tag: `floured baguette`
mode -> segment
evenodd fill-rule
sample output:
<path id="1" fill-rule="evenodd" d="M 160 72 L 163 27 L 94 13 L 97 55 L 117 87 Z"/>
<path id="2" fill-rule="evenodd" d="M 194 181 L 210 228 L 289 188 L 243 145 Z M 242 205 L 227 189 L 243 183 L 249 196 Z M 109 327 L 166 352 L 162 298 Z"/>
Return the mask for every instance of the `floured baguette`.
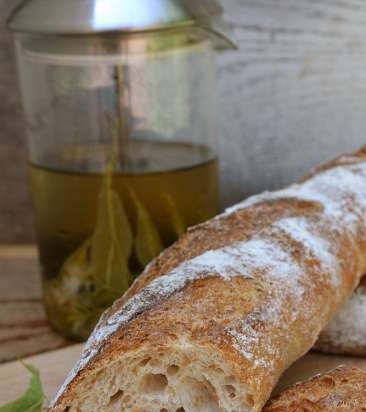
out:
<path id="1" fill-rule="evenodd" d="M 357 356 L 366 356 L 366 277 L 364 277 L 355 292 L 347 302 L 340 312 L 334 317 L 326 328 L 321 334 L 319 339 L 315 346 L 317 350 L 328 353 Z"/>
<path id="2" fill-rule="evenodd" d="M 263 412 L 357 412 L 366 411 L 366 373 L 356 368 L 342 366 L 333 371 L 323 375 L 317 376 L 306 382 L 298 384 L 280 394 L 277 398 L 270 402 Z"/>
<path id="3" fill-rule="evenodd" d="M 260 195 L 249 199 L 216 218 L 192 229 L 150 265 L 127 293 L 104 314 L 88 342 L 80 360 L 63 385 L 50 408 L 54 412 L 106 412 L 115 411 L 138 412 L 255 412 L 261 410 L 283 371 L 313 346 L 320 332 L 354 290 L 366 268 L 366 149 L 353 156 L 344 157 L 324 167 L 305 181 L 281 191 Z"/>
<path id="4" fill-rule="evenodd" d="M 320 336 L 313 349 L 317 350 L 321 352 L 341 355 L 362 356 L 366 356 L 366 276 L 364 276 L 354 293 L 345 304 L 337 313 L 326 327 L 321 333 Z M 312 176 L 324 167 L 321 168 L 308 175 L 307 178 Z"/>

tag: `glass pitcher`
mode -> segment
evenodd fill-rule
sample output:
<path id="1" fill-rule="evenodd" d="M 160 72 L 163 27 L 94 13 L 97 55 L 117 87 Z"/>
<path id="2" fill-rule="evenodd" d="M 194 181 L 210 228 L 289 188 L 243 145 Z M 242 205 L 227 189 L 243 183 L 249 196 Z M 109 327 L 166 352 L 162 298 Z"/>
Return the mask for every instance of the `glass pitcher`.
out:
<path id="1" fill-rule="evenodd" d="M 92 28 L 86 33 L 79 27 L 66 33 L 56 26 L 36 30 L 25 25 L 32 23 L 26 3 L 26 16 L 20 31 L 21 10 L 13 19 L 20 80 L 28 132 L 30 173 L 46 309 L 53 328 L 67 337 L 79 340 L 87 338 L 102 312 L 127 290 L 135 278 L 162 250 L 170 245 L 190 227 L 213 216 L 219 211 L 218 163 L 215 128 L 215 76 L 213 31 L 196 24 L 161 24 L 153 29 L 146 23 L 132 31 L 121 27 L 111 30 Z M 93 10 L 100 23 L 111 18 L 112 10 Z M 47 0 L 53 14 L 62 4 Z M 45 20 L 51 22 L 54 14 Z"/>

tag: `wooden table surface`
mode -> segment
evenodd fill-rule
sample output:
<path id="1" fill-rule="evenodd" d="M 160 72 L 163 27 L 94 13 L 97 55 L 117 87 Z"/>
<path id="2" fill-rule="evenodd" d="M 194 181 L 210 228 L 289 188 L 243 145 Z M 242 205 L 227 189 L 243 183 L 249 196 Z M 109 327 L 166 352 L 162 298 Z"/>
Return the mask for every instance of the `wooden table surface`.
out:
<path id="1" fill-rule="evenodd" d="M 71 344 L 52 330 L 49 325 L 43 308 L 41 286 L 37 256 L 37 249 L 33 246 L 0 246 L 0 363 L 25 357 L 31 355 L 49 351 Z"/>
<path id="2" fill-rule="evenodd" d="M 78 357 L 82 346 L 78 345 L 73 345 L 51 330 L 43 308 L 39 271 L 36 248 L 32 246 L 22 247 L 0 247 L 0 362 L 4 363 L 0 368 L 0 405 L 19 396 L 26 387 L 29 380 L 29 374 L 19 362 L 7 362 L 36 354 L 27 361 L 40 369 L 46 394 L 48 398 L 52 397 L 58 387 L 62 382 Z M 307 378 L 317 373 L 327 372 L 341 364 L 349 364 L 366 370 L 366 359 L 320 355 L 315 353 L 310 353 L 293 365 L 283 376 L 277 388 L 277 392 L 290 384 Z"/>

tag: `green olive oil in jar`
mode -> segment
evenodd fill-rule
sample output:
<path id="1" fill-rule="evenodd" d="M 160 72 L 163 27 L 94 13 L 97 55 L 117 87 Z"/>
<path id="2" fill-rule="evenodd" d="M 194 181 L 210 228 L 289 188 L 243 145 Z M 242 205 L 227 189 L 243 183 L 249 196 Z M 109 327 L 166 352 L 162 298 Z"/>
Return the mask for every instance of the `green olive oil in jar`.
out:
<path id="1" fill-rule="evenodd" d="M 67 337 L 79 340 L 87 338 L 103 311 L 127 290 L 135 278 L 162 250 L 170 245 L 191 226 L 208 219 L 218 213 L 218 160 L 208 147 L 179 143 L 135 142 L 129 153 L 134 153 L 133 158 L 128 159 L 128 171 L 120 170 L 115 166 L 104 171 L 99 158 L 106 151 L 101 147 L 95 147 L 92 151 L 81 146 L 57 151 L 56 158 L 51 163 L 55 165 L 62 164 L 64 168 L 47 168 L 34 164 L 30 165 L 31 179 L 41 264 L 43 274 L 46 309 L 53 327 Z"/>

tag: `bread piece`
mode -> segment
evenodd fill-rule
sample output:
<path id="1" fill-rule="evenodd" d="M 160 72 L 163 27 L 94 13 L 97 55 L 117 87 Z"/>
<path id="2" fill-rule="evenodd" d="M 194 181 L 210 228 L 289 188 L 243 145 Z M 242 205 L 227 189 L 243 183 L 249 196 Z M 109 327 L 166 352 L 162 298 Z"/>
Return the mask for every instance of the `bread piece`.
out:
<path id="1" fill-rule="evenodd" d="M 314 348 L 316 350 L 321 352 L 341 355 L 362 356 L 366 356 L 366 276 L 361 279 L 360 284 L 353 295 L 333 318 L 321 334 Z M 308 178 L 318 172 L 318 168 L 306 178 Z M 349 158 L 343 158 L 343 162 L 347 163 Z M 324 169 L 321 166 L 320 170 Z M 327 167 L 331 165 L 330 163 Z"/>
<path id="2" fill-rule="evenodd" d="M 324 375 L 319 375 L 304 383 L 300 383 L 285 391 L 267 405 L 262 412 L 357 412 L 366 411 L 366 373 L 356 368 L 342 366 Z"/>
<path id="3" fill-rule="evenodd" d="M 338 314 L 332 320 L 325 330 L 321 334 L 317 343 L 315 349 L 323 352 L 337 354 L 359 356 L 366 356 L 366 277 L 364 277 L 356 291 Z"/>
<path id="4" fill-rule="evenodd" d="M 305 181 L 284 190 L 253 197 L 212 220 L 189 230 L 178 242 L 159 256 L 136 281 L 130 290 L 104 314 L 88 342 L 80 360 L 63 385 L 50 408 L 51 412 L 219 412 L 224 411 L 257 412 L 264 406 L 283 371 L 313 346 L 320 332 L 354 290 L 366 268 L 366 149 L 353 156 L 344 157 L 324 167 Z"/>

